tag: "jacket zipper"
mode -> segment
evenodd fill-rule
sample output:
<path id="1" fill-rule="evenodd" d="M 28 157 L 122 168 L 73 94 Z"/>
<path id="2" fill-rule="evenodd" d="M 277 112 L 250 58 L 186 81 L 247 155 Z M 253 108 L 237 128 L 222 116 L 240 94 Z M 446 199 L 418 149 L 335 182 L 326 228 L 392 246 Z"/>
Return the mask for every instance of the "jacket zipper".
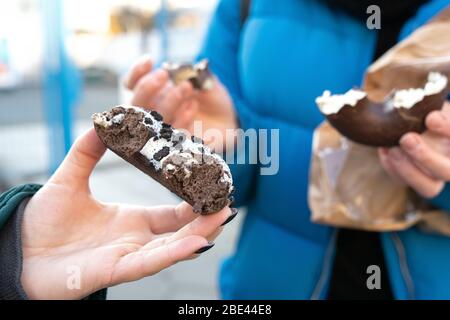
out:
<path id="1" fill-rule="evenodd" d="M 394 243 L 399 259 L 400 269 L 405 283 L 407 287 L 408 295 L 408 299 L 413 300 L 415 299 L 415 290 L 413 281 L 410 272 L 406 256 L 405 248 L 398 234 L 392 231 L 391 236 Z"/>
<path id="2" fill-rule="evenodd" d="M 332 263 L 332 259 L 334 252 L 338 231 L 338 228 L 335 228 L 332 235 L 327 247 L 322 265 L 321 273 L 312 294 L 310 298 L 312 300 L 316 300 L 320 299 L 322 292 L 324 288 L 330 272 L 330 264 Z"/>

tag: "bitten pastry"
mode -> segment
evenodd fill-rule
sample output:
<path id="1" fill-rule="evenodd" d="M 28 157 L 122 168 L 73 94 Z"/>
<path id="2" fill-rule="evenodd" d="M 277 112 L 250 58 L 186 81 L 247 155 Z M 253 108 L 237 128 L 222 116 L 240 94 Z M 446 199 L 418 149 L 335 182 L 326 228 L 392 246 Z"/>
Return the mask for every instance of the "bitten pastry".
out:
<path id="1" fill-rule="evenodd" d="M 194 212 L 201 214 L 208 214 L 220 211 L 224 207 L 230 204 L 233 188 L 232 177 L 228 166 L 222 158 L 210 150 L 208 146 L 204 145 L 202 140 L 193 136 L 187 136 L 180 130 L 174 129 L 168 124 L 164 123 L 161 115 L 154 111 L 148 112 L 140 108 L 125 106 L 118 106 L 109 111 L 94 114 L 92 118 L 97 134 L 106 147 L 160 183 L 174 193 L 193 206 Z"/>
<path id="2" fill-rule="evenodd" d="M 201 90 L 208 90 L 213 88 L 214 84 L 214 79 L 212 74 L 209 70 L 208 64 L 208 60 L 204 59 L 195 64 L 191 64 L 187 63 L 180 64 L 172 62 L 167 62 L 163 64 L 163 68 L 168 71 L 170 78 L 174 84 L 178 84 L 183 81 L 187 80 L 191 82 L 194 88 Z"/>
<path id="3" fill-rule="evenodd" d="M 425 131 L 425 118 L 430 112 L 441 109 L 447 98 L 448 90 L 447 77 L 437 72 L 431 72 L 423 82 L 423 87 L 399 90 L 395 91 L 382 102 L 378 103 L 370 100 L 365 92 L 359 89 L 352 89 L 341 95 L 331 95 L 330 91 L 325 91 L 323 95 L 317 98 L 316 102 L 321 112 L 325 115 L 332 126 L 349 139 L 362 144 L 379 147 L 390 147 L 398 145 L 400 138 L 408 132 L 415 132 L 420 133 Z"/>

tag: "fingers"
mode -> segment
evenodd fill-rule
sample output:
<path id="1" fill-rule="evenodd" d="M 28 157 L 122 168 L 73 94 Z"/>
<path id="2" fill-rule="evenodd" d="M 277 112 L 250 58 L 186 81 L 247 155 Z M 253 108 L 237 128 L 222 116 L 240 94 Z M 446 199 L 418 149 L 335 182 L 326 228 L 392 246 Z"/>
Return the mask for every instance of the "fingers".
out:
<path id="1" fill-rule="evenodd" d="M 182 260 L 190 258 L 194 253 L 204 247 L 208 246 L 208 241 L 203 237 L 195 235 L 191 235 L 149 250 L 147 249 L 140 250 L 126 255 L 119 260 L 114 269 L 113 275 L 111 277 L 111 282 L 108 286 L 124 282 L 137 280 L 146 276 L 152 275 Z"/>
<path id="2" fill-rule="evenodd" d="M 146 75 L 139 79 L 137 83 L 134 88 L 134 93 L 132 103 L 135 106 L 146 108 L 150 107 L 153 101 L 159 92 L 161 90 L 165 87 L 168 82 L 169 78 L 168 73 L 164 70 L 160 69 L 152 73 Z"/>
<path id="3" fill-rule="evenodd" d="M 450 139 L 450 112 L 445 109 L 440 111 L 435 111 L 429 114 L 426 119 L 426 125 L 427 129 L 433 132 L 441 135 Z"/>
<path id="4" fill-rule="evenodd" d="M 389 150 L 389 160 L 395 172 L 405 184 L 413 188 L 419 194 L 426 198 L 432 198 L 439 194 L 444 186 L 444 182 L 428 175 L 422 170 L 418 168 L 400 148 L 396 147 Z"/>
<path id="5" fill-rule="evenodd" d="M 98 137 L 93 127 L 77 139 L 70 150 L 68 154 L 51 179 L 63 182 L 72 185 L 82 185 L 86 187 L 88 186 L 88 179 L 98 161 L 101 159 L 106 149 L 105 147 Z"/>
<path id="6" fill-rule="evenodd" d="M 214 238 L 218 235 L 216 233 L 222 231 L 222 224 L 234 213 L 227 207 L 216 213 L 204 216 L 197 216 L 197 218 L 191 222 L 185 225 L 173 234 L 155 239 L 144 246 L 144 249 L 152 249 L 162 245 L 164 245 L 192 235 L 196 235 L 201 236 L 207 239 Z"/>
<path id="7" fill-rule="evenodd" d="M 400 141 L 401 148 L 418 167 L 421 168 L 433 177 L 438 180 L 450 181 L 450 158 L 434 150 L 423 140 L 421 136 L 415 133 L 409 133 L 404 135 Z"/>
<path id="8" fill-rule="evenodd" d="M 177 206 L 165 206 L 149 208 L 146 208 L 146 215 L 148 219 L 150 226 L 152 232 L 156 234 L 168 233 L 169 232 L 174 232 L 178 230 L 188 223 L 192 221 L 199 216 L 195 213 L 194 213 L 191 206 L 187 202 L 183 202 Z"/>
<path id="9" fill-rule="evenodd" d="M 150 57 L 148 56 L 144 56 L 136 62 L 124 80 L 124 86 L 130 90 L 134 90 L 135 87 L 137 83 L 142 77 L 150 72 L 152 68 L 152 62 Z"/>
<path id="10" fill-rule="evenodd" d="M 171 123 L 176 119 L 184 124 L 188 124 L 194 118 L 197 104 L 192 103 L 192 98 L 195 92 L 193 86 L 189 81 L 185 81 L 175 86 L 169 84 L 169 75 L 166 70 L 160 69 L 152 73 L 148 72 L 151 67 L 151 63 L 147 66 L 144 61 L 136 65 L 132 70 L 125 83 L 128 88 L 133 89 L 134 93 L 131 103 L 136 106 L 146 108 L 150 108 L 159 112 L 164 116 L 165 122 Z M 177 117 L 173 117 L 176 113 Z"/>
<path id="11" fill-rule="evenodd" d="M 393 179 L 401 182 L 411 187 L 418 193 L 426 198 L 432 198 L 438 195 L 442 190 L 446 181 L 450 181 L 450 157 L 448 156 L 450 149 L 450 122 L 448 117 L 449 111 L 445 107 L 443 110 L 431 113 L 426 120 L 426 124 L 430 132 L 420 135 L 416 133 L 408 133 L 403 136 L 400 141 L 400 147 L 379 151 L 380 161 L 382 165 Z"/>
<path id="12" fill-rule="evenodd" d="M 167 87 L 165 92 L 163 96 L 156 102 L 154 107 L 156 111 L 160 112 L 164 117 L 165 121 L 172 124 L 175 119 L 175 113 L 177 118 L 179 118 L 181 110 L 188 106 L 189 106 L 188 101 L 192 97 L 194 93 L 194 89 L 192 85 L 189 81 L 184 81 L 176 86 Z"/>
<path id="13" fill-rule="evenodd" d="M 180 229 L 171 236 L 169 237 L 168 242 L 176 241 L 185 237 L 193 235 L 198 235 L 207 238 L 214 234 L 228 218 L 228 217 L 233 214 L 230 209 L 230 208 L 226 207 L 218 212 L 210 215 L 200 216 Z"/>
<path id="14" fill-rule="evenodd" d="M 199 105 L 197 99 L 192 98 L 182 104 L 178 112 L 177 111 L 177 116 L 172 119 L 171 124 L 176 128 L 182 128 L 187 130 L 192 131 L 192 125 L 194 121 L 199 109 Z"/>
<path id="15" fill-rule="evenodd" d="M 390 160 L 389 153 L 389 149 L 385 148 L 378 148 L 378 153 L 381 164 L 390 177 L 392 181 L 400 185 L 404 185 L 405 183 L 397 173 L 394 164 Z"/>

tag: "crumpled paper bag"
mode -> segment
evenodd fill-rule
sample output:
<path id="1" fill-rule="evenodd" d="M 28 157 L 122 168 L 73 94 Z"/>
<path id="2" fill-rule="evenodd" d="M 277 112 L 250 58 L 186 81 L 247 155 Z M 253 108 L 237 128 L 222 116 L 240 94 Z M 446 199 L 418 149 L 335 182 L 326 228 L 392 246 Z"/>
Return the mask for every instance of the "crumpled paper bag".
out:
<path id="1" fill-rule="evenodd" d="M 376 148 L 361 145 L 352 142 L 342 136 L 325 121 L 315 132 L 313 140 L 313 157 L 310 171 L 309 200 L 313 222 L 341 227 L 352 228 L 374 231 L 390 231 L 406 229 L 416 224 L 426 230 L 450 236 L 450 213 L 432 209 L 428 206 L 427 202 L 416 195 L 411 189 L 400 186 L 393 182 L 382 167 L 379 160 Z"/>
<path id="2" fill-rule="evenodd" d="M 368 68 L 364 81 L 363 87 L 371 99 L 380 101 L 394 89 L 403 89 L 416 87 L 420 87 L 428 75 L 429 71 L 438 71 L 447 76 L 450 80 L 450 4 L 436 16 L 423 26 L 414 31 L 411 35 L 393 47 L 378 59 Z"/>
<path id="3" fill-rule="evenodd" d="M 311 218 L 313 222 L 342 227 L 376 231 L 386 231 L 403 230 L 415 225 L 427 231 L 450 236 L 450 213 L 434 209 L 410 189 L 394 184 L 380 164 L 376 148 L 356 144 L 342 136 L 325 121 L 314 132 L 308 201 L 312 214 Z M 383 55 L 368 68 L 363 87 L 373 100 L 381 100 L 393 90 L 420 86 L 430 71 L 438 71 L 450 77 L 450 5 L 429 22 Z"/>

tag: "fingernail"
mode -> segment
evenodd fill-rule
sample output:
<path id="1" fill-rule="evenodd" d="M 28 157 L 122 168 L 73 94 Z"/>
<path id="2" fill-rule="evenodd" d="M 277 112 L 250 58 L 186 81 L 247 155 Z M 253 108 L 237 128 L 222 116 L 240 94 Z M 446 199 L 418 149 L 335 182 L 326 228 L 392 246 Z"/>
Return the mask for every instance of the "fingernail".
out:
<path id="1" fill-rule="evenodd" d="M 147 70 L 150 66 L 150 61 L 144 61 L 139 67 L 139 71 L 142 72 L 145 70 Z"/>
<path id="2" fill-rule="evenodd" d="M 144 60 L 144 65 L 145 69 L 149 68 L 152 64 L 152 62 L 150 58 L 148 58 Z"/>
<path id="3" fill-rule="evenodd" d="M 195 254 L 199 254 L 203 253 L 207 251 L 213 247 L 214 247 L 215 243 L 211 242 L 209 242 L 208 245 L 205 246 L 199 249 L 195 252 Z"/>
<path id="4" fill-rule="evenodd" d="M 394 148 L 389 151 L 389 156 L 393 158 L 395 160 L 400 161 L 404 158 L 402 153 L 399 148 Z"/>
<path id="5" fill-rule="evenodd" d="M 412 151 L 413 150 L 419 146 L 420 142 L 418 138 L 413 135 L 405 135 L 405 136 L 401 138 L 400 142 L 401 146 L 408 150 Z"/>
<path id="6" fill-rule="evenodd" d="M 231 215 L 226 219 L 224 223 L 221 224 L 221 226 L 224 226 L 230 222 L 237 216 L 238 212 L 239 211 L 235 208 L 231 208 Z"/>

